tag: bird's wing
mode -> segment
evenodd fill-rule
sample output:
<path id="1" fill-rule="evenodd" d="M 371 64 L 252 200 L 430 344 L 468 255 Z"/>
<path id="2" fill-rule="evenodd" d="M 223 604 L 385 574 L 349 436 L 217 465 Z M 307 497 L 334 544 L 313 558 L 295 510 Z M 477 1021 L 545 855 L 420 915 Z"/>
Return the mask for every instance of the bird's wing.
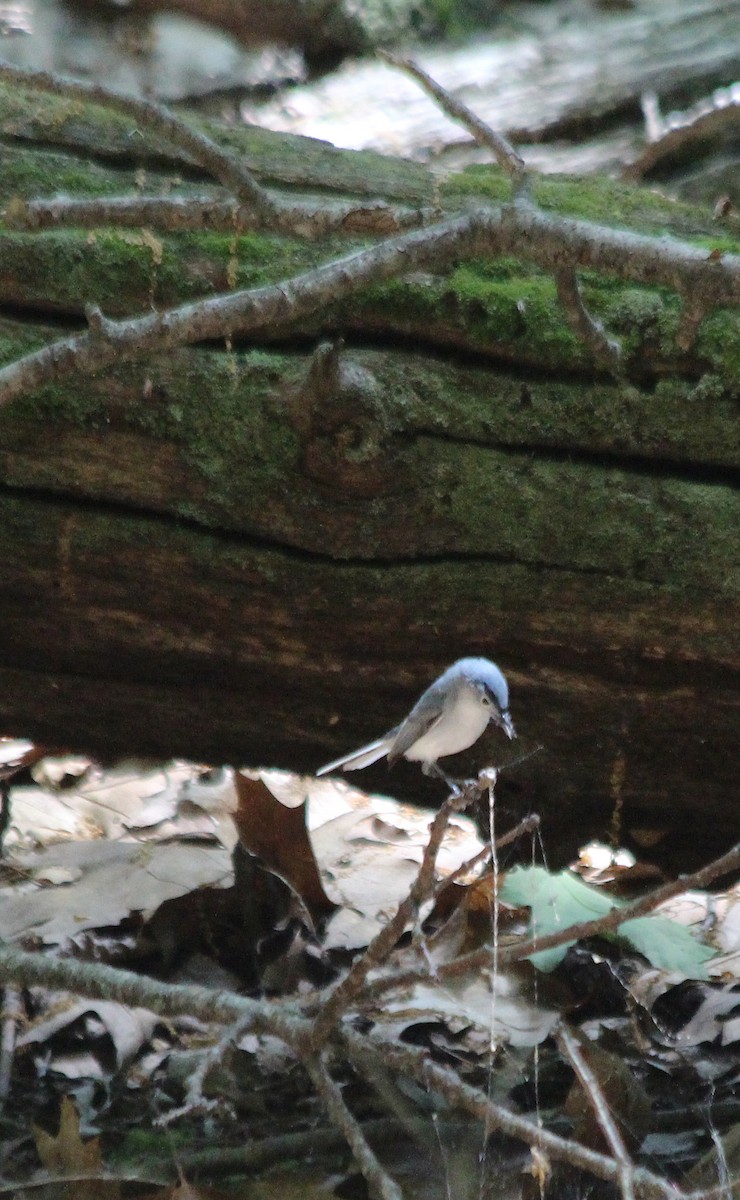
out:
<path id="1" fill-rule="evenodd" d="M 427 697 L 422 697 L 421 701 L 417 704 L 406 719 L 398 728 L 387 755 L 390 768 L 421 738 L 427 733 L 442 719 L 443 711 L 440 702 L 435 698 L 429 703 L 422 703 Z"/>

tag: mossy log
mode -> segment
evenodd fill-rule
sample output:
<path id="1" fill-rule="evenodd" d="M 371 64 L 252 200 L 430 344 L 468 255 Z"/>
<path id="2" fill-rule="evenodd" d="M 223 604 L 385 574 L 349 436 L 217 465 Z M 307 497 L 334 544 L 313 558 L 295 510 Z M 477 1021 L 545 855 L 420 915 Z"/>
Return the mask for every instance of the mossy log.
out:
<path id="1" fill-rule="evenodd" d="M 582 279 L 589 308 L 624 342 L 625 372 L 616 380 L 599 371 L 563 316 L 552 279 L 514 260 L 459 262 L 453 271 L 393 280 L 323 311 L 298 329 L 273 329 L 258 342 L 191 348 L 40 390 L 0 410 L 0 730 L 109 753 L 134 751 L 310 769 L 398 721 L 421 686 L 461 653 L 487 653 L 507 671 L 523 752 L 542 742 L 545 750 L 505 775 L 504 798 L 538 808 L 567 850 L 588 836 L 662 826 L 703 854 L 737 839 L 739 823 L 730 790 L 738 774 L 738 462 L 737 416 L 740 313 L 721 310 L 706 317 L 690 350 L 677 349 L 681 303 L 670 291 L 631 287 L 593 274 Z M 5 363 L 81 324 L 84 305 L 99 304 L 106 315 L 133 315 L 228 289 L 275 281 L 373 240 L 367 230 L 304 241 L 276 234 L 110 228 L 18 229 L 26 201 L 59 193 L 95 197 L 136 191 L 216 197 L 192 166 L 142 137 L 123 116 L 17 90 L 0 90 L 0 123 L 5 137 L 0 235 L 0 352 Z M 476 169 L 438 184 L 419 166 L 256 130 L 220 131 L 265 184 L 330 204 L 339 195 L 456 210 L 473 198 L 502 199 L 508 186 L 497 171 Z M 542 179 L 535 193 L 547 209 L 735 250 L 700 211 L 601 180 Z M 393 783 L 410 795 L 430 798 L 429 783 L 402 764 Z M 483 748 L 496 762 L 515 754 L 494 739 Z M 379 769 L 367 782 L 388 783 Z"/>

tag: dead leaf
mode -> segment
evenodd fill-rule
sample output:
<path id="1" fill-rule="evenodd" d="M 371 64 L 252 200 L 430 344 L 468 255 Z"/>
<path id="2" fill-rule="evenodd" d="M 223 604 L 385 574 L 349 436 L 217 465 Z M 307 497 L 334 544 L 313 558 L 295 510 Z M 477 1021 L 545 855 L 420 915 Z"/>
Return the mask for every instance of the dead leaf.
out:
<path id="1" fill-rule="evenodd" d="M 288 807 L 277 798 L 262 779 L 253 779 L 238 771 L 235 777 L 238 804 L 235 820 L 242 844 L 253 854 L 262 859 L 266 866 L 287 881 L 305 903 L 314 920 L 333 912 L 336 907 L 325 892 L 306 826 L 306 800 L 298 807 Z"/>
<path id="2" fill-rule="evenodd" d="M 51 1135 L 36 1124 L 32 1126 L 38 1153 L 43 1166 L 50 1172 L 56 1174 L 85 1174 L 95 1172 L 102 1172 L 102 1158 L 98 1139 L 94 1138 L 85 1143 L 81 1140 L 79 1115 L 72 1100 L 64 1095 L 61 1100 L 59 1130 L 56 1136 Z"/>
<path id="3" fill-rule="evenodd" d="M 61 1100 L 59 1130 L 56 1136 L 51 1135 L 34 1123 L 32 1129 L 40 1160 L 50 1175 L 66 1177 L 93 1176 L 87 1179 L 75 1178 L 75 1182 L 66 1189 L 70 1200 L 118 1200 L 120 1196 L 120 1185 L 116 1182 L 100 1178 L 104 1173 L 99 1138 L 92 1138 L 84 1143 L 80 1133 L 80 1118 L 73 1101 L 65 1095 Z"/>
<path id="4" fill-rule="evenodd" d="M 442 984 L 421 982 L 407 989 L 386 992 L 382 1012 L 373 1015 L 377 1023 L 389 1036 L 396 1037 L 411 1025 L 442 1021 L 454 1034 L 470 1026 L 486 1034 L 485 1046 L 492 1042 L 529 1047 L 539 1044 L 548 1037 L 558 1017 L 557 1011 L 527 998 L 525 983 L 514 973 L 499 973 L 492 979 L 478 971 L 469 976 L 454 977 Z"/>
<path id="5" fill-rule="evenodd" d="M 26 870 L 44 869 L 49 865 L 82 871 L 82 878 L 61 888 L 42 888 L 26 883 L 4 890 L 0 907 L 0 938 L 10 940 L 32 934 L 49 943 L 59 942 L 83 930 L 117 925 L 134 911 L 149 916 L 164 901 L 206 885 L 229 885 L 232 880 L 231 858 L 222 847 L 174 842 L 163 844 L 97 840 L 56 845 L 34 854 L 17 857 L 17 865 Z"/>
<path id="6" fill-rule="evenodd" d="M 131 1008 L 115 1002 L 78 1000 L 62 1006 L 54 1005 L 50 1013 L 38 1020 L 20 1035 L 17 1042 L 18 1047 L 44 1045 L 57 1034 L 80 1022 L 87 1025 L 86 1043 L 92 1040 L 99 1044 L 102 1035 L 107 1035 L 107 1053 L 94 1054 L 88 1044 L 77 1056 L 66 1052 L 58 1060 L 52 1051 L 49 1068 L 70 1078 L 109 1078 L 121 1067 L 127 1064 L 149 1039 L 161 1019 L 145 1008 Z"/>
<path id="7" fill-rule="evenodd" d="M 43 747 L 39 747 L 27 740 L 7 738 L 2 737 L 0 741 L 0 779 L 6 779 L 39 761 L 46 752 Z"/>

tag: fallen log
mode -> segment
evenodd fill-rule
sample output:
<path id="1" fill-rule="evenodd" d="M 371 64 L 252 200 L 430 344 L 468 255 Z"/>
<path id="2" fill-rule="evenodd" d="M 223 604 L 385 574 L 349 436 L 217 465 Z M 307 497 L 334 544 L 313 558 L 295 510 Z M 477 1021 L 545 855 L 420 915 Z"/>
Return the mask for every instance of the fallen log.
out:
<path id="1" fill-rule="evenodd" d="M 542 743 L 545 750 L 504 775 L 502 801 L 541 809 L 550 845 L 571 853 L 580 838 L 658 828 L 702 857 L 737 840 L 738 821 L 727 797 L 738 772 L 737 498 L 737 308 L 697 313 L 689 333 L 678 293 L 691 254 L 653 237 L 650 286 L 615 262 L 580 276 L 588 306 L 623 343 L 618 371 L 596 360 L 560 305 L 556 285 L 523 241 L 520 256 L 472 256 L 374 282 L 302 316 L 235 334 L 224 342 L 136 355 L 124 337 L 120 361 L 95 373 L 69 373 L 61 355 L 56 380 L 12 400 L 0 412 L 0 720 L 3 731 L 113 753 L 134 751 L 310 769 L 394 724 L 437 670 L 465 652 L 489 654 L 507 671 L 523 753 Z M 16 89 L 0 91 L 0 126 L 13 136 L 2 185 L 6 219 L 0 231 L 3 363 L 79 330 L 86 306 L 101 306 L 89 333 L 105 339 L 108 317 L 146 314 L 225 289 L 280 285 L 290 300 L 292 277 L 351 250 L 361 253 L 434 197 L 434 183 L 420 167 L 247 130 L 224 133 L 274 195 L 301 196 L 319 212 L 352 198 L 363 219 L 308 240 L 286 232 L 92 227 L 59 215 L 45 227 L 31 203 L 61 190 L 93 198 L 134 190 L 136 179 L 163 197 L 203 198 L 205 185 L 197 167 L 147 135 L 133 139 L 127 117 Z M 697 211 L 604 180 L 536 182 L 534 195 L 544 210 L 694 240 L 698 295 L 706 277 L 731 290 L 736 260 Z M 438 187 L 436 201 L 451 215 L 505 198 L 506 181 L 494 170 L 475 170 Z M 405 764 L 391 779 L 415 798 L 439 794 Z M 495 739 L 483 750 L 499 762 L 505 750 Z M 382 768 L 366 774 L 373 785 L 389 782 Z"/>

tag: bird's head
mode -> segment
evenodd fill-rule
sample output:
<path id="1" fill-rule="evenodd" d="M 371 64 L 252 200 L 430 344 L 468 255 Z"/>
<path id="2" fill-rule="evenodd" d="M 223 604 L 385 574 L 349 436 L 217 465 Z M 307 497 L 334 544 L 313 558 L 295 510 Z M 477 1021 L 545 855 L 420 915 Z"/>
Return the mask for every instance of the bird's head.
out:
<path id="1" fill-rule="evenodd" d="M 461 661 L 462 673 L 476 694 L 480 703 L 488 712 L 490 721 L 502 729 L 510 740 L 517 736 L 509 711 L 509 703 L 508 684 L 503 674 L 495 663 L 483 658 L 472 658 Z"/>

